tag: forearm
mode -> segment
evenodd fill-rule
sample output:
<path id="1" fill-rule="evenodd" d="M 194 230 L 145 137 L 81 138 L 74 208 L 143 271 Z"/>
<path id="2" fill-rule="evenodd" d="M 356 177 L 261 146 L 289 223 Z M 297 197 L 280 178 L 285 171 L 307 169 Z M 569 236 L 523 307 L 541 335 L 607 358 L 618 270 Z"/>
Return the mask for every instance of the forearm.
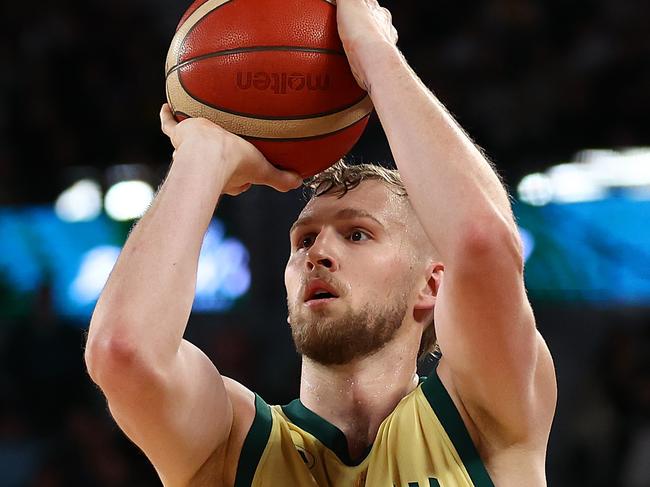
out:
<path id="1" fill-rule="evenodd" d="M 156 361 L 169 360 L 178 350 L 193 302 L 198 261 L 202 240 L 216 205 L 224 183 L 218 161 L 220 154 L 214 152 L 212 160 L 206 160 L 206 155 L 181 147 L 176 154 L 175 160 L 165 181 L 149 209 L 132 231 L 101 295 L 92 318 L 89 334 L 89 348 L 94 340 L 136 347 L 139 352 Z"/>
<path id="2" fill-rule="evenodd" d="M 363 54 L 365 75 L 369 85 L 372 99 L 389 141 L 391 149 L 415 210 L 427 234 L 443 258 L 448 260 L 466 239 L 468 232 L 476 231 L 483 224 L 485 229 L 515 231 L 515 226 L 508 197 L 498 177 L 480 151 L 453 119 L 442 105 L 412 71 L 396 48 L 383 46 L 381 49 L 369 49 Z"/>

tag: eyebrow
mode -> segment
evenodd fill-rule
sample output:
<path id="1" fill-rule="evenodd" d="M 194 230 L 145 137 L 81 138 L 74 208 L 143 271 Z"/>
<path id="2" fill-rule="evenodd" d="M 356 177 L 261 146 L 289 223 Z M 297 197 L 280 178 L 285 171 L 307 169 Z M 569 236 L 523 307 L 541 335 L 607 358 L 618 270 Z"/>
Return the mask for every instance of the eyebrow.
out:
<path id="1" fill-rule="evenodd" d="M 345 208 L 338 211 L 334 216 L 335 219 L 348 220 L 358 218 L 364 218 L 372 220 L 382 228 L 386 227 L 376 218 L 365 210 L 353 208 Z M 311 224 L 316 218 L 308 216 L 309 217 L 298 218 L 291 227 L 289 233 L 293 233 L 298 227 L 305 226 Z"/>

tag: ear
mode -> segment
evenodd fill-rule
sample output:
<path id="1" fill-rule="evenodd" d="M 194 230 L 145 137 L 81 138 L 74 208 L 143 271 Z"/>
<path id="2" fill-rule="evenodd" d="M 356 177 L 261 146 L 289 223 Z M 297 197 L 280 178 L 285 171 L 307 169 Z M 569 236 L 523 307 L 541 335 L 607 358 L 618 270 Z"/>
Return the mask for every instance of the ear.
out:
<path id="1" fill-rule="evenodd" d="M 444 272 L 444 265 L 439 262 L 432 262 L 427 268 L 424 284 L 418 293 L 414 308 L 416 310 L 432 310 L 435 306 L 437 296 Z"/>

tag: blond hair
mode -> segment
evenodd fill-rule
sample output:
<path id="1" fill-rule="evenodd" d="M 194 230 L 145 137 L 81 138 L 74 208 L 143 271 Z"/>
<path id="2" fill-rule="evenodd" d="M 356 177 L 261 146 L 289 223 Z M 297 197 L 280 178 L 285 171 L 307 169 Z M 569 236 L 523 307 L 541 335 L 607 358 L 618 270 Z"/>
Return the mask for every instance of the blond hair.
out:
<path id="1" fill-rule="evenodd" d="M 306 185 L 311 191 L 310 197 L 312 198 L 327 194 L 332 194 L 342 197 L 349 191 L 356 188 L 362 182 L 368 180 L 377 180 L 382 182 L 388 186 L 390 190 L 399 196 L 407 197 L 407 192 L 400 175 L 396 169 L 389 169 L 381 166 L 370 164 L 365 164 L 349 165 L 342 160 L 316 175 L 306 181 Z"/>

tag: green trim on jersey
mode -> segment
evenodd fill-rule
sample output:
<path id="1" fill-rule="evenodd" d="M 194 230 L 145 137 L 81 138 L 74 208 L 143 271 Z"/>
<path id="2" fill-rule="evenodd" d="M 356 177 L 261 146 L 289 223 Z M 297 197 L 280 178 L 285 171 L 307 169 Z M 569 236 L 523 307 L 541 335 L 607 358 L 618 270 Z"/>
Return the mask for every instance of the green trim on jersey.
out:
<path id="1" fill-rule="evenodd" d="M 251 487 L 257 468 L 270 436 L 272 425 L 271 409 L 259 395 L 255 394 L 255 404 L 256 412 L 254 420 L 247 435 L 241 451 L 236 474 L 235 487 Z"/>
<path id="2" fill-rule="evenodd" d="M 372 445 L 370 445 L 356 461 L 352 460 L 349 455 L 347 440 L 343 432 L 337 427 L 304 406 L 300 400 L 296 399 L 287 405 L 282 406 L 282 410 L 289 420 L 298 427 L 314 436 L 325 446 L 329 449 L 347 466 L 357 466 L 362 463 L 370 452 Z"/>
<path id="3" fill-rule="evenodd" d="M 451 398 L 437 374 L 435 369 L 431 374 L 422 384 L 422 391 L 444 428 L 457 451 L 475 487 L 495 487 L 474 445 L 462 419 Z"/>
<path id="4" fill-rule="evenodd" d="M 429 487 L 440 487 L 440 485 L 437 479 L 431 478 L 429 480 Z M 408 487 L 419 487 L 419 483 L 417 482 L 409 482 L 408 485 Z"/>

